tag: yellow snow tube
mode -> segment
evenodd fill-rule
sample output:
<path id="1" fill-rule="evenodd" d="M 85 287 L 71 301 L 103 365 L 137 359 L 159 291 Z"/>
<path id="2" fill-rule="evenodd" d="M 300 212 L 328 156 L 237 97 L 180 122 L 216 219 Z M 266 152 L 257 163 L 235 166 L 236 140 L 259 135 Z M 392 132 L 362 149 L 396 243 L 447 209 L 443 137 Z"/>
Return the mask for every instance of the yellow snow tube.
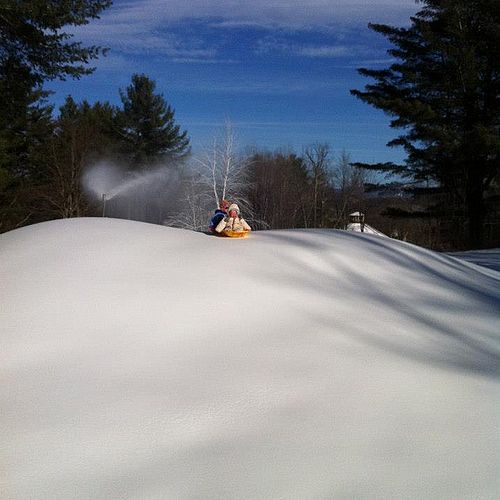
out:
<path id="1" fill-rule="evenodd" d="M 235 231 L 227 229 L 220 232 L 219 235 L 224 237 L 235 238 L 245 238 L 249 235 L 251 231 L 247 230 L 243 231 Z"/>

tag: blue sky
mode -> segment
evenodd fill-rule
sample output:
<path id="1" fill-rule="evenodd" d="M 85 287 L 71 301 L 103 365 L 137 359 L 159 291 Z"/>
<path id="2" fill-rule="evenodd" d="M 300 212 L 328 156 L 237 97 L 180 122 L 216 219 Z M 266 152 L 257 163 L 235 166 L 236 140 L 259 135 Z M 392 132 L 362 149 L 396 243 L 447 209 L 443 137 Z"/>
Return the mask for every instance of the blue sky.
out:
<path id="1" fill-rule="evenodd" d="M 328 142 L 336 153 L 346 150 L 354 161 L 401 161 L 404 157 L 402 150 L 386 148 L 385 143 L 396 135 L 388 126 L 389 119 L 382 113 L 350 96 L 349 89 L 363 87 L 368 81 L 357 74 L 357 67 L 381 68 L 390 64 L 387 41 L 367 28 L 368 21 L 405 26 L 418 7 L 413 0 L 229 0 L 116 0 L 113 6 L 102 14 L 101 19 L 72 31 L 76 39 L 110 48 L 108 56 L 97 61 L 95 73 L 78 81 L 52 82 L 48 88 L 55 92 L 51 99 L 58 106 L 69 93 L 77 100 L 120 102 L 119 89 L 128 86 L 132 73 L 144 73 L 157 82 L 157 89 L 175 109 L 177 122 L 189 133 L 194 151 L 206 147 L 228 119 L 233 123 L 241 147 L 254 146 L 270 150 L 288 148 L 300 153 L 303 147 L 315 142 Z"/>

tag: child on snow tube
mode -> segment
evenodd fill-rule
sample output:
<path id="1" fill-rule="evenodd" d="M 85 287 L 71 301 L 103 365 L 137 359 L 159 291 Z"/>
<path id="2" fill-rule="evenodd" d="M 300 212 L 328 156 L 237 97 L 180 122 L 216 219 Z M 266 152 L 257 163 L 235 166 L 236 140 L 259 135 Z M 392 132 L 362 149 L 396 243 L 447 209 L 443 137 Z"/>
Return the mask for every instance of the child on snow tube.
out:
<path id="1" fill-rule="evenodd" d="M 228 211 L 228 215 L 221 220 L 218 224 L 215 229 L 216 232 L 223 235 L 233 233 L 245 233 L 251 230 L 250 226 L 247 223 L 240 215 L 240 210 L 237 204 L 234 203 L 229 206 Z"/>
<path id="2" fill-rule="evenodd" d="M 211 232 L 215 232 L 215 229 L 221 220 L 223 220 L 225 216 L 226 218 L 228 208 L 231 205 L 229 201 L 223 199 L 220 203 L 218 209 L 216 209 L 214 214 L 211 220 L 209 225 L 209 229 Z"/>

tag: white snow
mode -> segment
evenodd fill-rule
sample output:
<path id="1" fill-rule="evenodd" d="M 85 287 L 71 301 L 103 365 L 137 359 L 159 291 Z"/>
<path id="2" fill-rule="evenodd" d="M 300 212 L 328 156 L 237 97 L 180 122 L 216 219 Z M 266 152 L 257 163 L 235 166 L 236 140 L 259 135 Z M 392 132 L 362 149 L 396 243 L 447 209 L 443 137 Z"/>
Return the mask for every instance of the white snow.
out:
<path id="1" fill-rule="evenodd" d="M 469 251 L 450 253 L 448 254 L 454 257 L 482 266 L 499 271 L 500 271 L 500 249 L 492 249 Z"/>
<path id="2" fill-rule="evenodd" d="M 387 237 L 387 235 L 367 224 L 355 223 L 351 223 L 347 225 L 346 229 L 347 231 L 358 232 L 380 236 Z M 353 215 L 355 214 L 350 214 Z"/>
<path id="3" fill-rule="evenodd" d="M 198 233 L 135 222 L 106 219 L 76 219 L 38 224 L 0 236 L 1 316 L 0 383 L 1 500 L 330 499 L 382 499 L 491 500 L 498 497 L 500 313 L 500 272 L 386 238 L 335 230 L 258 231 L 245 240 L 222 239 Z"/>

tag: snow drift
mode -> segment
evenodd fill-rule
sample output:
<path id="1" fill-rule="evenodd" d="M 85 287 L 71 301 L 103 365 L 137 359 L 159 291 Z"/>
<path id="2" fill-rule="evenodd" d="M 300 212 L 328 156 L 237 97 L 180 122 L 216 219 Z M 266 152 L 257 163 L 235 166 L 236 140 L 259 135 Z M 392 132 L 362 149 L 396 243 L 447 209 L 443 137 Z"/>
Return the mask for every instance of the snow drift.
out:
<path id="1" fill-rule="evenodd" d="M 259 231 L 246 240 L 227 240 L 187 231 L 121 220 L 78 219 L 43 223 L 0 236 L 2 297 L 0 416 L 2 499 L 129 499 L 140 500 L 189 499 L 490 499 L 498 497 L 497 473 L 500 336 L 500 273 L 387 238 L 332 230 Z"/>

